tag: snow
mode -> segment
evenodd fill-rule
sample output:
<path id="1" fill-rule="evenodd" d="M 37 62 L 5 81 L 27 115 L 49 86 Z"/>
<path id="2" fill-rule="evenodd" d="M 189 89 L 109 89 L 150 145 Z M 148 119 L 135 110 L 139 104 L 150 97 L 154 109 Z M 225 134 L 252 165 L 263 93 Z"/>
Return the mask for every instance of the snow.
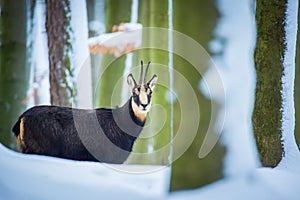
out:
<path id="1" fill-rule="evenodd" d="M 108 53 L 112 54 L 116 56 L 120 56 L 122 52 L 130 52 L 136 49 L 141 46 L 142 40 L 142 35 L 141 28 L 142 30 L 142 25 L 138 23 L 123 23 L 118 26 L 117 26 L 116 30 L 117 32 L 102 34 L 98 36 L 91 38 L 89 38 L 88 43 L 90 48 L 90 52 L 94 54 L 97 52 Z"/>
<path id="2" fill-rule="evenodd" d="M 273 169 L 265 168 L 260 169 L 256 169 L 253 173 L 246 177 L 242 177 L 231 179 L 225 179 L 212 184 L 208 186 L 203 188 L 190 191 L 176 192 L 171 195 L 169 199 L 174 200 L 185 199 L 183 200 L 204 199 L 226 199 L 230 200 L 235 199 L 251 200 L 256 199 L 261 199 L 266 200 L 268 199 L 281 200 L 287 199 L 291 200 L 295 200 L 300 198 L 300 194 L 298 190 L 299 185 L 300 181 L 300 175 L 292 173 L 288 171 Z"/>
<path id="3" fill-rule="evenodd" d="M 200 86 L 206 95 L 208 93 L 207 88 L 211 93 L 211 97 L 222 105 L 223 109 L 221 112 L 218 126 L 223 128 L 221 138 L 227 149 L 224 172 L 226 176 L 237 176 L 246 175 L 259 166 L 259 161 L 252 129 L 251 120 L 251 113 L 253 108 L 255 79 L 254 72 L 253 54 L 254 50 L 254 44 L 256 39 L 255 28 L 254 10 L 250 9 L 250 1 L 231 0 L 231 4 L 224 0 L 219 0 L 218 5 L 222 16 L 215 30 L 216 38 L 212 43 L 211 47 L 213 52 L 223 52 L 223 54 L 212 57 L 216 67 L 212 67 L 204 76 L 207 86 L 203 81 Z M 221 75 L 222 82 L 217 82 L 217 72 Z M 225 100 L 224 98 L 222 88 L 219 84 L 223 84 L 225 91 Z M 227 42 L 221 43 L 220 39 Z"/>
<path id="4" fill-rule="evenodd" d="M 282 97 L 283 101 L 282 110 L 282 138 L 284 149 L 284 155 L 282 160 L 279 166 L 291 167 L 290 161 L 291 162 L 296 159 L 300 159 L 300 154 L 298 148 L 296 144 L 294 133 L 295 129 L 295 119 L 294 96 L 294 91 L 295 69 L 295 62 L 296 44 L 298 21 L 298 1 L 294 1 L 290 0 L 287 6 L 287 14 L 285 30 L 286 34 L 285 42 L 287 47 L 285 51 L 283 62 L 284 68 L 282 80 Z M 300 162 L 299 165 L 293 167 L 295 171 L 299 171 L 300 167 Z"/>
<path id="5" fill-rule="evenodd" d="M 120 166 L 105 164 L 94 162 L 82 162 L 43 156 L 21 154 L 10 150 L 0 144 L 0 159 L 1 163 L 0 178 L 0 199 L 92 199 L 118 199 L 121 197 L 130 197 L 134 199 L 146 199 L 161 198 L 165 196 L 168 189 L 164 187 L 168 179 L 166 176 L 167 167 L 160 170 L 152 171 L 157 166 L 142 166 L 128 165 Z"/>

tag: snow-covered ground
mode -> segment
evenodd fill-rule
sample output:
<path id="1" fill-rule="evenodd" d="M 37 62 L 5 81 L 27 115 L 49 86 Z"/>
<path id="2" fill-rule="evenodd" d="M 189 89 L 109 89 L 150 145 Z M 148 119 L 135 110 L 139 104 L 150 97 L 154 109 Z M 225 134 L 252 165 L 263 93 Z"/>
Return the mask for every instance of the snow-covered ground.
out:
<path id="1" fill-rule="evenodd" d="M 223 109 L 226 114 L 224 125 L 224 130 L 221 137 L 228 150 L 225 160 L 224 179 L 202 188 L 168 194 L 169 178 L 169 168 L 165 167 L 158 170 L 157 166 L 125 165 L 111 165 L 92 162 L 84 162 L 67 160 L 42 156 L 20 154 L 6 148 L 0 144 L 0 199 L 118 199 L 233 199 L 300 199 L 300 159 L 299 152 L 294 145 L 293 134 L 294 130 L 293 126 L 293 86 L 295 62 L 295 39 L 298 7 L 294 1 L 289 1 L 287 25 L 286 29 L 289 34 L 286 40 L 288 46 L 285 56 L 285 76 L 283 80 L 285 84 L 283 93 L 285 101 L 283 105 L 283 128 L 286 154 L 279 166 L 273 169 L 260 167 L 251 127 L 251 111 L 253 106 L 254 86 L 253 45 L 255 38 L 254 8 L 250 0 L 243 1 L 237 0 L 219 0 L 218 5 L 222 15 L 222 19 L 216 29 L 216 35 L 226 39 L 226 46 L 222 46 L 217 40 L 212 43 L 212 47 L 224 48 L 224 55 L 214 58 L 222 78 L 226 94 L 226 104 L 223 104 Z M 213 87 L 214 74 L 208 73 L 205 77 L 209 87 Z M 212 94 L 212 98 L 218 98 L 218 94 Z M 225 99 L 215 99 L 221 102 Z"/>
<path id="2" fill-rule="evenodd" d="M 287 199 L 292 200 L 296 200 L 300 199 L 299 185 L 300 183 L 300 174 L 291 172 L 287 170 L 282 170 L 266 168 L 262 168 L 256 170 L 252 173 L 247 176 L 236 177 L 231 179 L 229 178 L 219 181 L 203 188 L 190 191 L 176 192 L 170 195 L 170 199 L 174 200 L 185 199 L 183 200 L 200 199 L 226 199 L 231 200 L 235 199 L 252 200 L 265 200 L 270 199 L 279 200 L 283 200 Z"/>
<path id="3" fill-rule="evenodd" d="M 157 169 L 157 166 L 113 165 L 103 164 L 95 162 L 82 162 L 42 156 L 32 155 L 26 155 L 12 151 L 0 144 L 0 200 L 23 199 L 115 199 L 126 197 L 133 199 L 145 199 L 162 198 L 166 196 L 167 192 L 166 186 L 169 179 L 166 175 L 169 174 L 167 167 L 163 168 L 150 173 L 149 171 Z"/>

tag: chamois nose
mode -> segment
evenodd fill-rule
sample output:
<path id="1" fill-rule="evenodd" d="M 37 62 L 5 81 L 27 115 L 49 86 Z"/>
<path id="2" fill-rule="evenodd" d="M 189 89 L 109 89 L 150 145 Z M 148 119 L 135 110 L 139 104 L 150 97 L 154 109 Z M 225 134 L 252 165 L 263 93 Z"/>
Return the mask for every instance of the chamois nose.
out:
<path id="1" fill-rule="evenodd" d="M 141 104 L 141 105 L 145 111 L 147 104 Z"/>

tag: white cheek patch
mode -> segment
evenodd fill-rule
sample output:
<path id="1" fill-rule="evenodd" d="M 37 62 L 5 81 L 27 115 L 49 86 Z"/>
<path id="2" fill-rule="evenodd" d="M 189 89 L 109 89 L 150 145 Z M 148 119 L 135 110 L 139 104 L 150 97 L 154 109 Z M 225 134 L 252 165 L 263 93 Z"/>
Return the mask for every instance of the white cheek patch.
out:
<path id="1" fill-rule="evenodd" d="M 142 104 L 148 104 L 148 100 L 147 93 L 144 91 L 140 91 L 139 97 L 141 105 Z"/>

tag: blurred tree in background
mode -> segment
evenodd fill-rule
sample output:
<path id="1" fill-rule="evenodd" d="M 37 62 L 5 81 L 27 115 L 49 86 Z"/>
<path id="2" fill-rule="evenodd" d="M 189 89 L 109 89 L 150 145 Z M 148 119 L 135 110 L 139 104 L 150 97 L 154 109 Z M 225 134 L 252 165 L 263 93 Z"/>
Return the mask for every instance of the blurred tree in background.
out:
<path id="1" fill-rule="evenodd" d="M 0 141 L 5 145 L 12 148 L 15 148 L 15 142 L 14 137 L 11 133 L 11 128 L 19 115 L 26 107 L 23 101 L 26 97 L 29 83 L 30 63 L 30 56 L 32 40 L 33 39 L 31 31 L 32 26 L 31 22 L 34 14 L 33 9 L 35 5 L 35 1 L 30 1 L 22 0 L 18 1 L 2 0 L 0 2 L 1 15 L 0 22 L 0 97 Z"/>
<path id="2" fill-rule="evenodd" d="M 204 138 L 206 134 L 214 134 L 212 133 L 208 133 L 208 127 L 212 116 L 211 107 L 215 102 L 206 99 L 200 91 L 198 86 L 203 74 L 199 74 L 191 64 L 181 57 L 174 55 L 174 68 L 188 80 L 193 88 L 198 99 L 199 107 L 201 116 L 199 122 L 196 122 L 191 119 L 191 123 L 199 123 L 199 126 L 197 134 L 191 145 L 181 157 L 173 163 L 172 173 L 171 190 L 178 190 L 196 188 L 213 182 L 222 178 L 223 160 L 225 149 L 219 142 L 205 158 L 199 159 L 198 154 Z M 214 30 L 219 18 L 220 18 L 215 1 L 207 0 L 203 1 L 183 0 L 178 1 L 174 1 L 174 9 L 173 13 L 174 19 L 174 29 L 192 38 L 205 48 L 209 53 L 209 43 L 214 37 Z M 175 115 L 175 130 L 180 121 Z M 179 109 L 180 105 L 175 103 L 175 110 Z M 176 89 L 186 90 L 180 86 Z"/>

